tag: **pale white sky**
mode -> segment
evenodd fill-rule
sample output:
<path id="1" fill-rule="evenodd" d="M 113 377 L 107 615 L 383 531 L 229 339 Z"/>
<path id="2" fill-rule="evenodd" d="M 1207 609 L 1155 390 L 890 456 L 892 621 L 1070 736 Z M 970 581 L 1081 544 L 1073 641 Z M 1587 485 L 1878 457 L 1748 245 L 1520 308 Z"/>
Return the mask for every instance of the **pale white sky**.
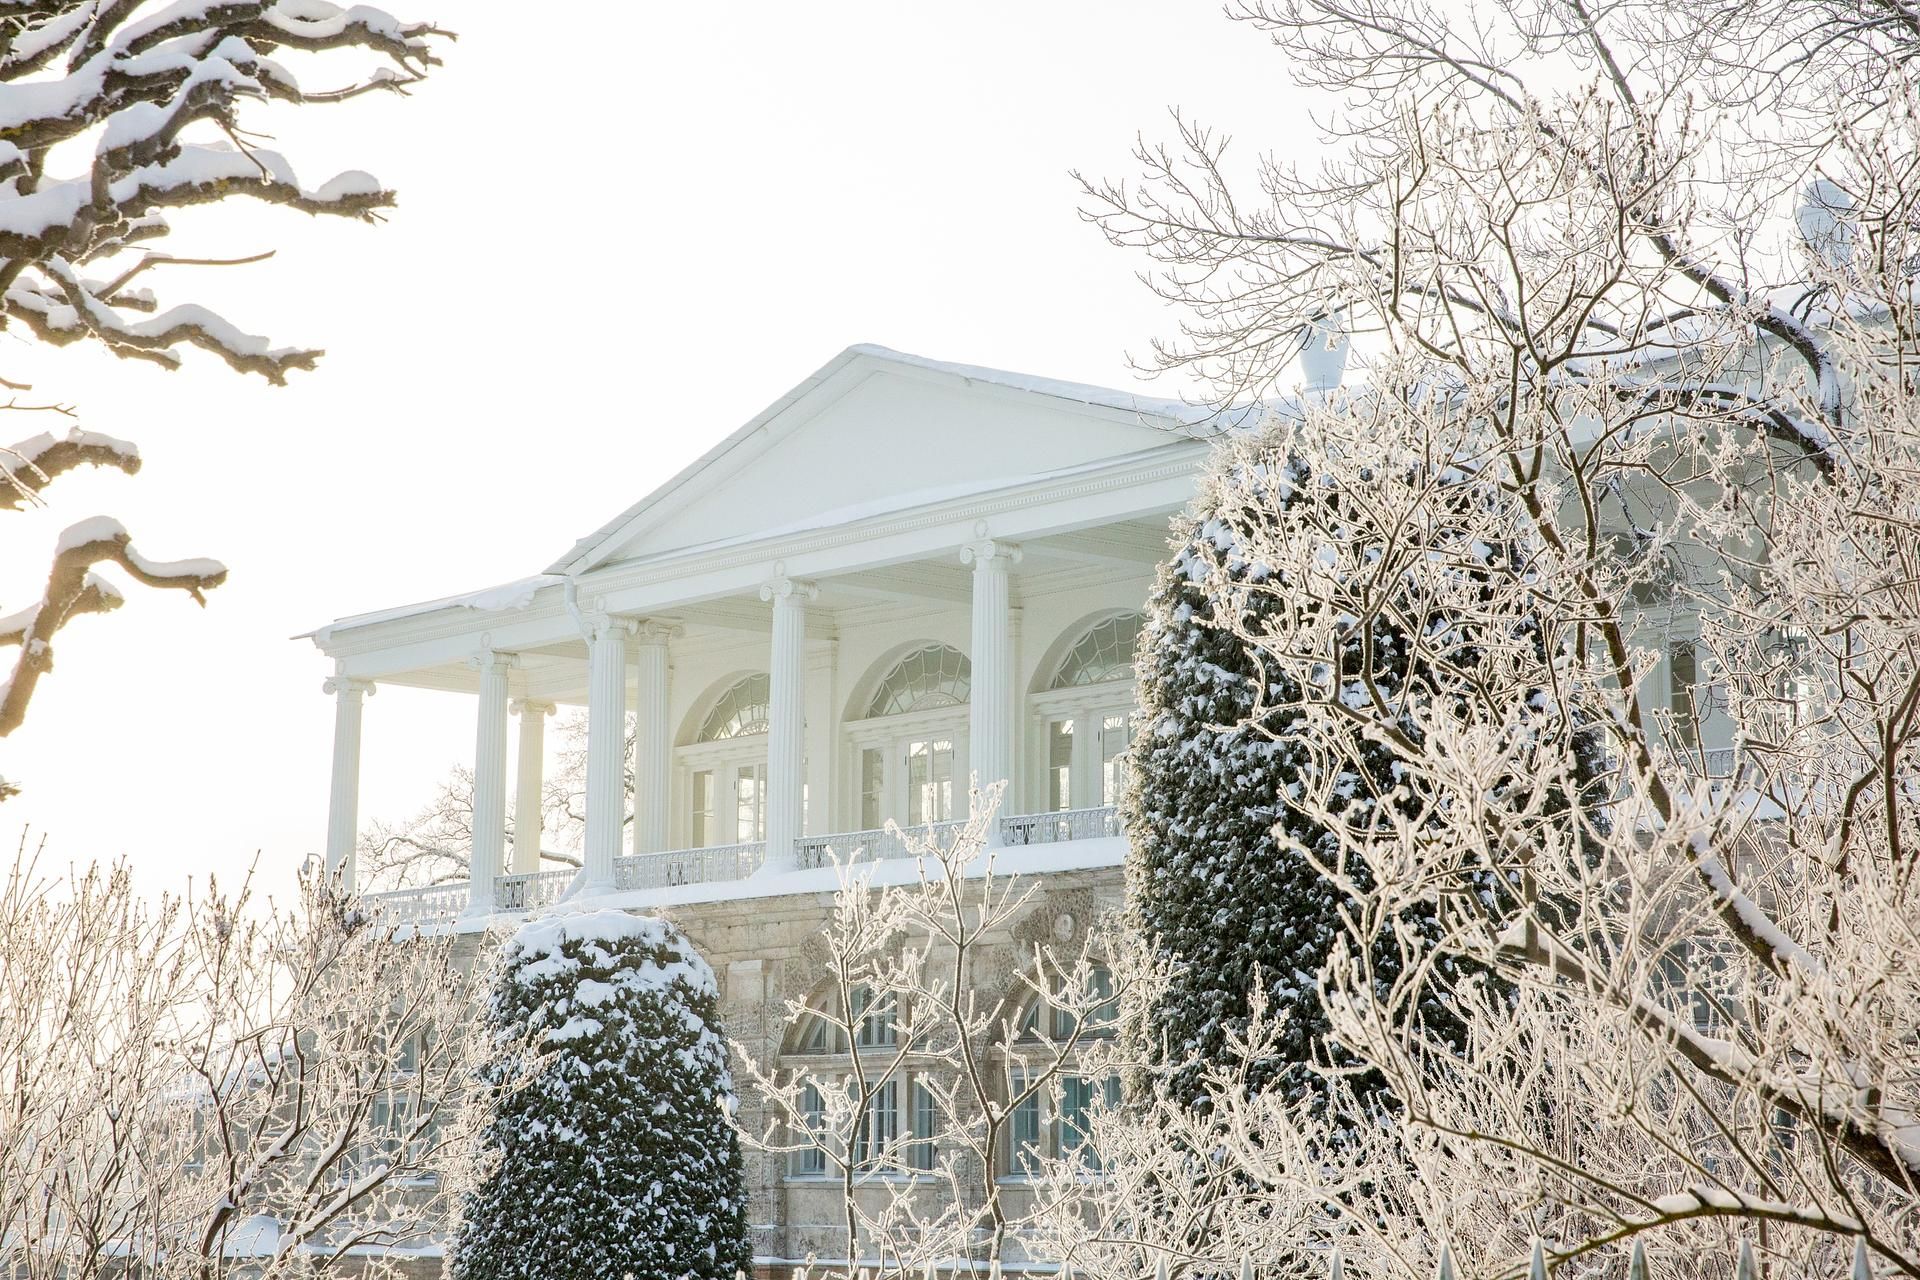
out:
<path id="1" fill-rule="evenodd" d="M 328 349 L 319 370 L 276 390 L 195 357 L 176 374 L 86 351 L 48 351 L 0 334 L 0 372 L 77 406 L 85 425 L 137 440 L 147 460 L 140 476 L 70 475 L 49 491 L 50 510 L 10 517 L 0 611 L 31 599 L 58 529 L 94 513 L 120 517 L 149 556 L 215 555 L 232 569 L 208 607 L 130 586 L 125 609 L 66 629 L 25 727 L 0 744 L 0 771 L 28 789 L 0 808 L 1 832 L 45 834 L 53 863 L 128 857 L 151 888 L 239 874 L 258 854 L 267 886 L 279 891 L 324 835 L 332 711 L 319 651 L 288 638 L 334 618 L 534 573 L 852 342 L 870 341 L 925 355 L 1119 387 L 1133 383 L 1124 357 L 1174 325 L 1132 276 L 1139 265 L 1080 222 L 1068 168 L 1128 176 L 1134 131 L 1165 137 L 1169 104 L 1229 127 L 1244 149 L 1311 146 L 1306 112 L 1277 52 L 1209 0 L 986 0 L 961 8 L 861 2 L 554 6 L 474 0 L 399 12 L 458 29 L 445 66 L 412 97 L 259 115 L 311 186 L 343 168 L 367 168 L 400 191 L 401 207 L 376 229 L 252 207 L 177 214 L 173 252 L 280 251 L 267 265 L 155 276 L 162 302 L 207 301 L 248 331 Z M 361 816 L 405 815 L 473 745 L 471 698 L 386 688 L 367 704 Z M 301 71 L 310 86 L 334 81 L 309 61 Z M 21 438 L 44 425 L 14 417 Z"/>

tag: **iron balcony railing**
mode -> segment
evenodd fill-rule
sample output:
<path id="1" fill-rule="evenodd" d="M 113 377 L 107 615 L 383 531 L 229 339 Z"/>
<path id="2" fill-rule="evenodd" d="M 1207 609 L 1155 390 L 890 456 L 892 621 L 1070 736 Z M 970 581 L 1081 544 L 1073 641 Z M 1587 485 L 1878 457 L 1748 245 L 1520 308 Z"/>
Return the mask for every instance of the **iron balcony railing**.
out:
<path id="1" fill-rule="evenodd" d="M 496 909 L 503 911 L 520 911 L 536 909 L 550 905 L 559 899 L 577 874 L 573 868 L 531 873 L 509 874 L 498 877 L 495 882 L 494 900 Z"/>
<path id="2" fill-rule="evenodd" d="M 851 862 L 893 859 L 915 856 L 908 843 L 910 836 L 930 839 L 935 846 L 943 850 L 951 847 L 955 834 L 967 824 L 963 821 L 945 821 L 907 829 L 879 829 L 802 838 L 796 844 L 796 861 L 798 868 L 807 869 L 833 865 L 835 858 L 843 865 Z"/>
<path id="3" fill-rule="evenodd" d="M 724 846 L 670 852 L 627 855 L 616 858 L 614 865 L 614 887 L 618 892 L 740 880 L 754 873 L 765 861 L 765 842 L 751 842 Z"/>
<path id="4" fill-rule="evenodd" d="M 764 841 L 718 847 L 620 856 L 613 865 L 615 892 L 639 891 L 744 880 L 764 865 Z M 941 849 L 948 849 L 965 823 L 950 820 L 912 829 L 910 833 L 884 829 L 805 837 L 796 844 L 796 862 L 801 869 L 831 866 L 836 858 L 842 863 L 912 857 L 907 836 L 927 836 Z M 1016 847 L 1119 836 L 1122 832 L 1116 809 L 1109 806 L 1032 815 L 1005 816 L 1000 819 L 1002 845 Z M 387 918 L 406 922 L 449 919 L 462 913 L 470 902 L 468 885 L 459 883 L 362 895 L 363 904 Z M 560 901 L 578 873 L 569 869 L 497 876 L 492 890 L 493 909 L 502 912 L 539 911 Z"/>
<path id="5" fill-rule="evenodd" d="M 1075 809 L 1042 814 L 1009 816 L 1001 819 L 1002 843 L 1006 846 L 1021 846 L 1120 836 L 1123 832 L 1117 809 L 1111 805 L 1093 808 Z"/>
<path id="6" fill-rule="evenodd" d="M 360 897 L 362 907 L 386 920 L 407 923 L 448 918 L 459 914 L 468 906 L 471 888 L 465 882 L 365 894 Z"/>

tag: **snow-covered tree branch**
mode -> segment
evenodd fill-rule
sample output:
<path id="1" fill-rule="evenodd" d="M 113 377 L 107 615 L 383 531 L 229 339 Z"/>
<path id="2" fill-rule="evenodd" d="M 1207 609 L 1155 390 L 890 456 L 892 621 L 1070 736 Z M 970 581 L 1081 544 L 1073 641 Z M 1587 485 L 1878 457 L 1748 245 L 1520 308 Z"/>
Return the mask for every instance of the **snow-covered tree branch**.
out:
<path id="1" fill-rule="evenodd" d="M 1246 1249 L 1313 1269 L 1336 1244 L 1365 1275 L 1431 1275 L 1443 1242 L 1470 1274 L 1522 1274 L 1535 1233 L 1553 1264 L 1613 1268 L 1641 1240 L 1657 1274 L 1695 1274 L 1699 1253 L 1751 1232 L 1763 1259 L 1838 1274 L 1858 1238 L 1879 1267 L 1920 1268 L 1920 994 L 1913 873 L 1920 708 L 1920 433 L 1914 427 L 1919 100 L 1907 70 L 1920 39 L 1904 4 L 1852 3 L 1496 3 L 1475 12 L 1412 0 L 1247 0 L 1237 13 L 1273 36 L 1302 82 L 1330 92 L 1326 165 L 1259 164 L 1243 181 L 1218 134 L 1182 121 L 1179 148 L 1141 147 L 1142 184 L 1088 183 L 1088 212 L 1116 242 L 1150 254 L 1154 286 L 1187 316 L 1154 363 L 1193 370 L 1266 424 L 1221 449 L 1193 547 L 1170 569 L 1189 611 L 1161 622 L 1232 640 L 1253 674 L 1219 673 L 1259 690 L 1229 726 L 1295 763 L 1271 831 L 1278 850 L 1338 892 L 1335 936 L 1304 985 L 1325 1030 L 1315 1092 L 1261 1087 L 1295 1011 L 1269 1003 L 1221 1059 L 1184 1064 L 1204 1081 L 1200 1106 L 1158 1077 L 1111 1137 L 1162 1188 L 1175 1169 L 1231 1155 L 1204 1233 L 1148 1230 L 1152 1247 L 1212 1275 Z M 1303 345 L 1352 342 L 1348 387 L 1277 402 Z M 1085 1230 L 1074 1246 L 1118 1274 L 1140 1274 L 1140 1239 Z M 1433 1007 L 1463 1019 L 1465 1037 L 1422 1012 Z"/>
<path id="2" fill-rule="evenodd" d="M 0 324 L 16 323 L 38 340 L 58 345 L 93 340 L 117 355 L 176 369 L 189 346 L 280 385 L 290 370 L 312 369 L 321 351 L 307 346 L 276 346 L 197 303 L 162 308 L 153 290 L 133 284 L 166 268 L 236 266 L 271 255 L 252 251 L 224 258 L 187 257 L 145 248 L 169 234 L 166 210 L 243 196 L 304 211 L 371 221 L 395 200 L 392 190 L 367 173 L 351 170 L 305 186 L 286 157 L 248 144 L 241 111 L 248 103 L 326 104 L 380 89 L 404 93 L 436 64 L 435 41 L 446 34 L 429 23 L 405 23 L 373 7 L 273 0 L 158 4 L 101 0 L 52 0 L 13 7 L 0 20 Z M 20 725 L 39 677 L 51 668 L 51 638 L 72 616 L 114 608 L 121 593 L 88 567 L 108 558 L 146 585 L 182 587 L 197 599 L 225 575 L 209 562 L 186 562 L 170 571 L 145 571 L 123 532 L 113 555 L 93 555 L 90 522 L 63 535 L 41 603 L 15 616 L 21 653 L 0 707 L 0 736 Z M 129 443 L 76 429 L 61 439 L 41 434 L 0 452 L 0 509 L 35 504 L 50 480 L 84 463 L 137 472 L 139 455 Z M 324 89 L 307 90 L 294 69 L 303 60 L 346 80 Z"/>
<path id="3" fill-rule="evenodd" d="M 996 869 L 986 843 L 998 796 L 974 793 L 973 819 L 943 837 L 898 831 L 921 870 L 912 883 L 874 886 L 871 864 L 847 864 L 833 904 L 822 989 L 788 1001 L 785 1063 L 756 1062 L 744 1046 L 734 1045 L 748 1086 L 740 1118 L 746 1141 L 791 1163 L 791 1171 L 832 1181 L 838 1191 L 841 1255 L 821 1260 L 831 1275 L 878 1268 L 884 1274 L 915 1275 L 968 1258 L 990 1270 L 1032 1248 L 1031 1197 L 1009 1190 L 1009 1177 L 1061 1169 L 1081 1178 L 1098 1165 L 1086 1140 L 1087 1117 L 1118 1100 L 1108 1044 L 1123 995 L 1104 959 L 1114 944 L 1110 932 L 1090 928 L 1068 954 L 1042 942 L 1008 955 L 1011 927 L 1033 907 L 1037 881 Z M 1042 1111 L 1063 1124 L 1057 1152 L 1040 1149 Z"/>
<path id="4" fill-rule="evenodd" d="M 368 918 L 317 874 L 304 877 L 296 910 L 263 909 L 249 892 L 147 902 L 124 867 L 49 881 L 23 859 L 0 887 L 0 1157 L 0 1269 L 27 1279 L 122 1274 L 189 1277 L 311 1275 L 350 1257 L 357 1274 L 384 1274 L 383 1249 L 417 1243 L 448 1217 L 449 1198 L 468 1175 L 479 1115 L 466 1105 L 466 1090 L 482 1048 L 474 1038 L 470 990 L 451 959 L 451 939 L 405 936 Z"/>

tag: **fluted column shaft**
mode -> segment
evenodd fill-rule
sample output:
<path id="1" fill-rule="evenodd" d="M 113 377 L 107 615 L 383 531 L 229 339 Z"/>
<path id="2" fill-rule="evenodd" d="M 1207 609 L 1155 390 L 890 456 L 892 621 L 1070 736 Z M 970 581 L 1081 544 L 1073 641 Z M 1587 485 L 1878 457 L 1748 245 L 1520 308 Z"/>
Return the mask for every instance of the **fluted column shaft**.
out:
<path id="1" fill-rule="evenodd" d="M 530 874 L 540 870 L 540 844 L 543 832 L 542 821 L 545 718 L 556 710 L 554 703 L 520 699 L 509 707 L 520 719 L 516 788 L 512 871 L 516 874 Z"/>
<path id="2" fill-rule="evenodd" d="M 762 598 L 772 603 L 767 781 L 765 870 L 771 873 L 792 869 L 796 864 L 796 843 L 802 833 L 805 742 L 804 679 L 806 603 L 816 592 L 810 584 L 797 583 L 781 574 L 760 589 Z"/>
<path id="3" fill-rule="evenodd" d="M 613 869 L 622 846 L 625 815 L 624 759 L 625 753 L 625 694 L 628 638 L 633 628 L 630 620 L 601 615 L 589 618 L 589 713 L 584 851 L 581 891 L 584 896 L 609 892 L 614 888 Z"/>
<path id="4" fill-rule="evenodd" d="M 494 882 L 505 867 L 506 753 L 508 725 L 508 672 L 512 664 L 511 657 L 484 647 L 473 662 L 478 672 L 478 702 L 472 807 L 468 912 L 485 912 L 492 908 Z"/>
<path id="5" fill-rule="evenodd" d="M 637 654 L 638 676 L 635 751 L 634 852 L 664 852 L 669 846 L 669 808 L 671 753 L 669 714 L 669 641 L 675 629 L 650 622 L 639 628 Z"/>
<path id="6" fill-rule="evenodd" d="M 1013 749 L 1013 664 L 1009 604 L 1009 567 L 1020 557 L 1018 547 L 985 539 L 962 549 L 962 560 L 973 565 L 969 708 L 970 772 L 981 790 L 1009 781 L 1012 771 Z M 990 843 L 998 843 L 998 822 L 990 831 Z"/>
<path id="7" fill-rule="evenodd" d="M 329 874 L 338 873 L 349 888 L 355 884 L 358 795 L 362 728 L 363 696 L 373 690 L 372 681 L 336 676 L 325 681 L 322 689 L 335 697 L 336 706 L 327 834 L 324 855 L 324 867 Z"/>

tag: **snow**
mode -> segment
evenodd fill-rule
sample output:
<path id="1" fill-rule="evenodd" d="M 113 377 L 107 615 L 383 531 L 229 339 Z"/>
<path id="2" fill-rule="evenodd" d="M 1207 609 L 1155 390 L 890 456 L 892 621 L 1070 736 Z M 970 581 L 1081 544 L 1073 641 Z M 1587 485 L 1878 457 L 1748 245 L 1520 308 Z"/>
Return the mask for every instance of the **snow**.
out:
<path id="1" fill-rule="evenodd" d="M 339 619 L 300 638 L 311 638 L 324 645 L 338 631 L 408 618 L 451 609 L 464 609 L 480 611 L 524 610 L 532 606 L 538 592 L 545 587 L 557 587 L 565 582 L 564 575 L 538 574 L 529 577 L 466 593 Z"/>
<path id="2" fill-rule="evenodd" d="M 829 895 L 841 887 L 845 871 L 831 866 L 784 872 L 762 872 L 744 880 L 682 885 L 614 893 L 570 904 L 585 909 L 589 903 L 600 914 L 617 914 L 711 901 L 745 901 L 804 894 Z M 1049 844 L 1004 848 L 979 855 L 962 870 L 963 878 L 980 878 L 989 873 L 1027 875 L 1123 866 L 1127 854 L 1127 839 L 1122 836 L 1063 841 Z M 907 885 L 920 882 L 920 862 L 911 858 L 897 858 L 859 864 L 850 872 L 875 887 Z M 498 917 L 483 916 L 444 920 L 425 927 L 431 930 L 447 929 L 457 933 L 480 933 L 498 925 Z M 579 916 L 552 915 L 535 918 L 522 927 L 575 919 Z M 642 920 L 647 918 L 627 915 L 627 919 Z"/>

